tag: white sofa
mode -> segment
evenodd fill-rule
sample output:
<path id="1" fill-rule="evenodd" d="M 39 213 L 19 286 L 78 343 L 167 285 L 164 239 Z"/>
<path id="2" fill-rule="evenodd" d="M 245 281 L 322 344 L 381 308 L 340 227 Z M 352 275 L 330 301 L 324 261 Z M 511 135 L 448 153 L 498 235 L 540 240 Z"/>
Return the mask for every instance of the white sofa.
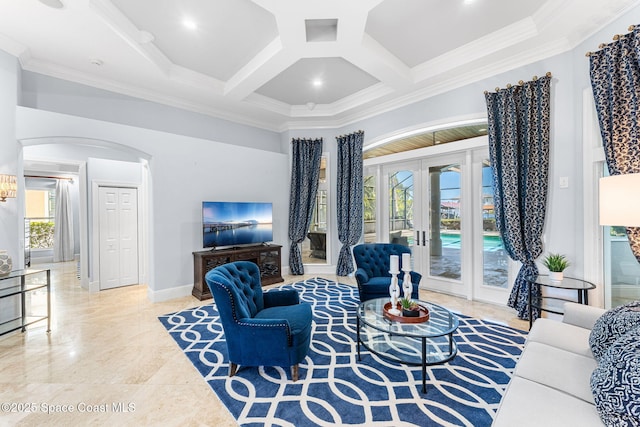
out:
<path id="1" fill-rule="evenodd" d="M 524 350 L 502 400 L 492 426 L 496 427 L 531 426 L 559 427 L 578 426 L 582 427 L 603 425 L 595 406 L 590 384 L 591 375 L 598 363 L 593 357 L 589 343 L 589 336 L 595 322 L 606 310 L 574 303 L 566 303 L 562 322 L 544 318 L 535 321 L 526 341 Z"/>

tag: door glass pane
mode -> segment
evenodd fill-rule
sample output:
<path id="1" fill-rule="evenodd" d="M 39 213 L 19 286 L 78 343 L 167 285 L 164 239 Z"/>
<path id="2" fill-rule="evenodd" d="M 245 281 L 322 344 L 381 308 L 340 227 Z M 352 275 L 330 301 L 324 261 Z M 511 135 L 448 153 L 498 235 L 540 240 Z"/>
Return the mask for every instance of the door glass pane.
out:
<path id="1" fill-rule="evenodd" d="M 626 304 L 633 301 L 640 300 L 640 264 L 634 255 L 630 247 L 625 227 L 621 226 L 604 226 L 603 230 L 604 234 L 604 245 L 605 291 L 609 292 L 608 299 L 612 308 Z M 609 172 L 605 163 L 604 166 L 604 176 L 609 176 Z"/>
<path id="2" fill-rule="evenodd" d="M 412 171 L 399 171 L 392 173 L 389 177 L 389 207 L 390 211 L 389 216 L 390 221 L 389 226 L 389 242 L 401 244 L 407 246 L 413 246 L 413 215 L 414 185 L 413 181 L 414 177 Z"/>
<path id="3" fill-rule="evenodd" d="M 376 226 L 377 222 L 376 215 L 376 177 L 373 175 L 368 175 L 364 177 L 364 194 L 363 198 L 364 208 L 364 243 L 372 243 L 377 241 L 376 234 Z"/>
<path id="4" fill-rule="evenodd" d="M 460 165 L 456 164 L 429 167 L 429 231 L 430 275 L 444 278 L 461 280 L 461 255 L 462 241 L 460 232 L 461 216 L 461 205 L 460 198 L 461 182 Z"/>
<path id="5" fill-rule="evenodd" d="M 604 226 L 605 238 L 605 244 L 609 246 L 608 255 L 610 272 L 604 276 L 611 278 L 609 287 L 610 291 L 610 299 L 612 308 L 640 299 L 640 264 L 636 259 L 631 250 L 625 228 L 621 226 Z"/>
<path id="6" fill-rule="evenodd" d="M 505 250 L 499 233 L 496 226 L 494 207 L 493 189 L 492 180 L 492 170 L 489 160 L 484 160 L 482 168 L 482 204 L 483 226 L 483 283 L 488 286 L 507 288 L 508 284 L 508 256 Z"/>

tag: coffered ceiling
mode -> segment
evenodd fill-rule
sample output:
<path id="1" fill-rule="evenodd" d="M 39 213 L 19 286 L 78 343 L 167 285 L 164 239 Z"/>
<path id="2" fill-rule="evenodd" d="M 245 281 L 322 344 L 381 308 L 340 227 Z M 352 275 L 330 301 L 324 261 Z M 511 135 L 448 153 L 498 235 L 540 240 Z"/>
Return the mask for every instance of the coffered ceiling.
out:
<path id="1" fill-rule="evenodd" d="M 112 91 L 273 130 L 320 126 L 339 126 L 449 90 L 569 50 L 639 1 L 627 0 L 225 0 L 0 0 L 0 48 L 18 57 L 24 69 Z"/>

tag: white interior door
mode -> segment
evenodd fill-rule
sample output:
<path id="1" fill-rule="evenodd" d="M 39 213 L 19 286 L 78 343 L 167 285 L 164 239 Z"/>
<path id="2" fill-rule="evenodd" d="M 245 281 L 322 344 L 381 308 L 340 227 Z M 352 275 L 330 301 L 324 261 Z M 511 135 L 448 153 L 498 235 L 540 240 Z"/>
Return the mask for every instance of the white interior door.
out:
<path id="1" fill-rule="evenodd" d="M 137 189 L 133 188 L 99 187 L 99 208 L 100 252 L 99 256 L 100 262 L 100 290 L 129 285 L 136 284 L 138 275 Z"/>

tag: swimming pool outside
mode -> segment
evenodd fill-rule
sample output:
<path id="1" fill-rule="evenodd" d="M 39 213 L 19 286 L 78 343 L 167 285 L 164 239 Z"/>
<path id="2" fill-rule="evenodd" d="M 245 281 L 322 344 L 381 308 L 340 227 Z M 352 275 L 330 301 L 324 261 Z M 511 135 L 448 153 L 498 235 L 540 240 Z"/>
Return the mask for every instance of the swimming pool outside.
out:
<path id="1" fill-rule="evenodd" d="M 500 235 L 483 235 L 483 251 L 495 251 L 504 250 L 504 247 Z M 461 241 L 460 234 L 455 233 L 441 233 L 441 238 L 443 247 L 455 249 L 460 249 L 461 245 Z"/>

